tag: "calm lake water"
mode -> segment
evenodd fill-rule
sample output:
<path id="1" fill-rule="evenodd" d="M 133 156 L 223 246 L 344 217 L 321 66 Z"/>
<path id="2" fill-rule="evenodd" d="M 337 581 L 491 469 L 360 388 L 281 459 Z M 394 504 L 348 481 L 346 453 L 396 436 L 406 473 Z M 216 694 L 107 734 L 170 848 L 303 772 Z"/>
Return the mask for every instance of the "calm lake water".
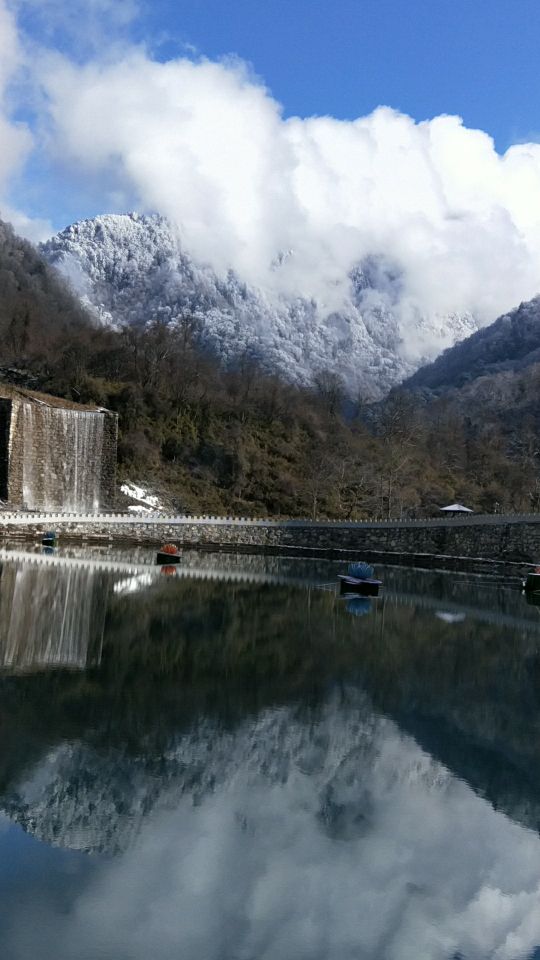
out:
<path id="1" fill-rule="evenodd" d="M 517 592 L 470 577 L 381 567 L 385 595 L 376 601 L 341 599 L 333 587 L 339 564 L 188 553 L 177 571 L 153 568 L 149 551 L 68 551 L 50 556 L 0 550 L 0 957 L 4 960 L 512 960 L 540 957 L 540 612 Z"/>

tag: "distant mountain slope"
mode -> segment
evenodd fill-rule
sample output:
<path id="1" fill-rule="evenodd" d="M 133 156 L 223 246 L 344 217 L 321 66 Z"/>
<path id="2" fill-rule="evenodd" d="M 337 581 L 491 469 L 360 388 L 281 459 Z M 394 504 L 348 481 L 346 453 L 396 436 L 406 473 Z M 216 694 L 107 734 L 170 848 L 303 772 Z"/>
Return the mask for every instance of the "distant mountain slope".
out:
<path id="1" fill-rule="evenodd" d="M 402 385 L 407 389 L 417 390 L 424 388 L 437 393 L 445 392 L 453 388 L 461 388 L 479 378 L 507 372 L 517 372 L 540 361 L 540 297 L 536 297 L 501 317 L 492 324 L 445 351 L 432 363 L 421 368 Z"/>
<path id="2" fill-rule="evenodd" d="M 350 393 L 378 397 L 413 372 L 419 361 L 412 360 L 400 322 L 401 279 L 377 258 L 369 258 L 351 273 L 348 300 L 337 310 L 331 310 L 314 298 L 288 298 L 273 291 L 251 287 L 231 271 L 220 277 L 210 267 L 195 263 L 181 245 L 177 231 L 162 216 L 108 215 L 74 224 L 42 246 L 43 255 L 65 275 L 86 304 L 90 304 L 103 322 L 142 324 L 157 318 L 176 324 L 189 315 L 199 322 L 201 341 L 227 363 L 246 352 L 262 361 L 267 368 L 299 383 L 309 382 L 314 374 L 322 369 L 343 375 Z M 472 315 L 423 316 L 417 313 L 409 331 L 411 341 L 429 344 L 432 355 L 477 328 Z M 276 257 L 274 268 L 277 272 L 294 253 Z"/>

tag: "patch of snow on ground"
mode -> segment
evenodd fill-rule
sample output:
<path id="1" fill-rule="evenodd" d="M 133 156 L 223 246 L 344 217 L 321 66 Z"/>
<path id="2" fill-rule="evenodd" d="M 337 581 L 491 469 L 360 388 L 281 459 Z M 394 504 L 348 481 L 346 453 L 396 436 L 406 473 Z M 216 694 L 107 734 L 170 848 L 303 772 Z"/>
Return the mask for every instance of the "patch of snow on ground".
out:
<path id="1" fill-rule="evenodd" d="M 162 503 L 158 497 L 149 493 L 148 489 L 136 484 L 128 482 L 121 485 L 120 488 L 121 493 L 133 500 L 138 501 L 138 505 L 128 507 L 129 510 L 143 512 L 150 512 L 150 510 L 158 510 L 162 509 Z"/>

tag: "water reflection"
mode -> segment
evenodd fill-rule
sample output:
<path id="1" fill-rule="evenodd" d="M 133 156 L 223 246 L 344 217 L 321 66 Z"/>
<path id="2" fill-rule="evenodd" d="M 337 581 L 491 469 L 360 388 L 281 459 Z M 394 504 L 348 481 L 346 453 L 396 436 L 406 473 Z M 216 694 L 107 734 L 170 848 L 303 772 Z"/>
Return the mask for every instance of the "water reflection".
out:
<path id="1" fill-rule="evenodd" d="M 171 958 L 331 960 L 416 958 L 529 958 L 540 941 L 540 785 L 539 745 L 540 618 L 519 596 L 476 581 L 457 592 L 455 578 L 386 570 L 386 594 L 358 616 L 347 601 L 315 584 L 330 581 L 332 567 L 263 570 L 247 557 L 245 568 L 235 559 L 232 580 L 226 557 L 187 559 L 213 576 L 161 578 L 151 566 L 105 570 L 93 561 L 92 576 L 107 579 L 100 658 L 85 660 L 85 671 L 47 670 L 0 679 L 0 806 L 7 818 L 0 830 L 0 938 L 6 959 L 167 960 Z M 3 587 L 29 568 L 20 561 L 5 561 L 0 582 L 2 619 L 13 618 L 17 592 Z M 40 588 L 43 609 L 63 588 L 50 579 L 51 594 Z M 9 867 L 15 857 L 23 881 L 14 886 Z"/>
<path id="2" fill-rule="evenodd" d="M 466 618 L 466 614 L 461 612 L 438 611 L 437 610 L 435 614 L 437 618 L 446 623 L 452 624 L 453 623 L 459 623 L 463 622 Z"/>
<path id="3" fill-rule="evenodd" d="M 346 604 L 346 608 L 348 612 L 355 616 L 364 616 L 370 612 L 373 607 L 369 598 L 361 597 L 352 597 L 347 599 Z"/>
<path id="4" fill-rule="evenodd" d="M 102 641 L 109 584 L 109 578 L 88 566 L 79 566 L 39 564 L 37 556 L 31 563 L 4 563 L 0 569 L 0 669 L 23 672 L 38 669 L 63 667 L 74 669 L 83 669 L 99 661 Z"/>

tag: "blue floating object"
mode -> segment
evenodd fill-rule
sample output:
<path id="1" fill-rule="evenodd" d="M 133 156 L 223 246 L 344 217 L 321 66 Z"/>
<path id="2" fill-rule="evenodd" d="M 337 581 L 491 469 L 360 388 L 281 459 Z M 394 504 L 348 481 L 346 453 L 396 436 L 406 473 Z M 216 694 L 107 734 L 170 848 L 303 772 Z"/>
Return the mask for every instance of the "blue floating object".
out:
<path id="1" fill-rule="evenodd" d="M 369 598 L 359 597 L 355 597 L 347 601 L 346 608 L 347 612 L 355 616 L 363 616 L 369 613 L 371 609 L 371 602 Z"/>
<path id="2" fill-rule="evenodd" d="M 348 572 L 349 576 L 359 579 L 369 579 L 373 577 L 374 573 L 374 567 L 365 562 L 356 562 L 348 564 Z"/>

